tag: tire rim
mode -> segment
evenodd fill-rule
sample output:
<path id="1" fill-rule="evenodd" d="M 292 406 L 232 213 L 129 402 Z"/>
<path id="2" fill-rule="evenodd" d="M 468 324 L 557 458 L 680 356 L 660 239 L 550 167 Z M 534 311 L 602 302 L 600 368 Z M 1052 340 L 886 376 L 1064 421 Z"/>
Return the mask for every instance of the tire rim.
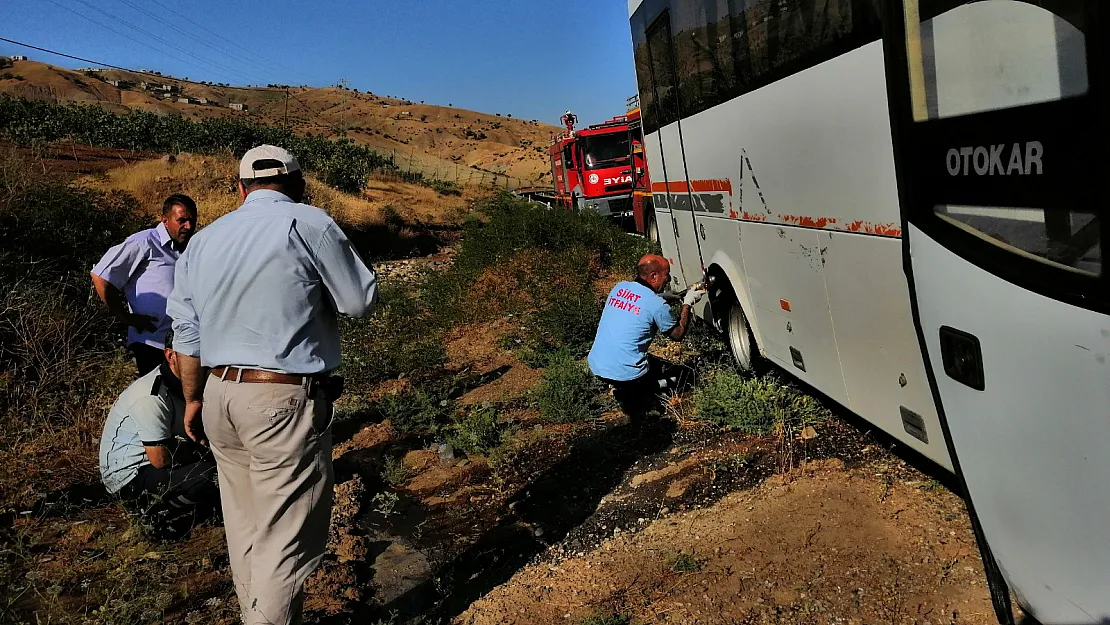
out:
<path id="1" fill-rule="evenodd" d="M 741 371 L 748 372 L 752 371 L 752 354 L 750 332 L 745 316 L 739 304 L 734 304 L 729 308 L 728 325 L 728 339 L 731 350 L 738 367 Z"/>

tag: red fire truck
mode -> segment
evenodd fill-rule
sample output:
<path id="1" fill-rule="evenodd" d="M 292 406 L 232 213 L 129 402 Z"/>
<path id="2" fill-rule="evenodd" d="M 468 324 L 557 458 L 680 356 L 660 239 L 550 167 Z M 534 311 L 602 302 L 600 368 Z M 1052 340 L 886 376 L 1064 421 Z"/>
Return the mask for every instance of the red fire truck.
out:
<path id="1" fill-rule="evenodd" d="M 573 115 L 568 113 L 564 118 L 568 130 L 552 138 L 549 148 L 555 191 L 556 204 L 563 207 L 594 211 L 617 219 L 629 216 L 632 209 L 633 170 L 629 128 L 626 116 L 619 116 L 600 124 L 576 131 L 573 127 Z"/>

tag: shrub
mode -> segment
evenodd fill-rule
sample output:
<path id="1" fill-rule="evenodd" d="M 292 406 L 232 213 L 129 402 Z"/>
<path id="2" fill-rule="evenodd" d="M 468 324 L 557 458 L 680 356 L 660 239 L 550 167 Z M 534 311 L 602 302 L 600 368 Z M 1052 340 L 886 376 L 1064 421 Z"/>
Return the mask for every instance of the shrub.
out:
<path id="1" fill-rule="evenodd" d="M 392 486 L 395 486 L 403 483 L 411 477 L 411 472 L 404 465 L 402 459 L 390 456 L 384 459 L 383 468 L 380 474 L 384 482 Z"/>
<path id="2" fill-rule="evenodd" d="M 824 411 L 816 400 L 770 378 L 745 378 L 733 370 L 723 369 L 709 374 L 708 379 L 694 392 L 695 418 L 753 434 L 767 434 L 773 427 L 799 421 L 806 423 L 815 422 L 823 418 Z"/>
<path id="3" fill-rule="evenodd" d="M 667 556 L 665 562 L 668 568 L 674 572 L 684 573 L 700 571 L 705 565 L 705 561 L 698 558 L 693 554 L 681 553 L 672 553 Z"/>
<path id="4" fill-rule="evenodd" d="M 584 357 L 591 347 L 600 321 L 603 304 L 599 297 L 587 290 L 581 290 L 562 297 L 556 295 L 535 317 L 535 330 L 543 340 L 569 352 L 576 359 Z"/>
<path id="5" fill-rule="evenodd" d="M 535 392 L 535 399 L 540 411 L 542 419 L 550 423 L 567 423 L 584 421 L 594 417 L 601 409 L 603 405 L 599 396 L 601 386 L 598 380 L 579 362 L 575 361 L 569 352 L 563 351 L 552 357 L 539 385 Z"/>
<path id="6" fill-rule="evenodd" d="M 404 374 L 412 374 L 423 378 L 441 369 L 446 359 L 442 332 L 423 305 L 419 294 L 405 286 L 386 282 L 381 284 L 378 307 L 370 317 L 359 319 L 341 319 L 341 335 L 343 351 L 342 372 L 351 382 L 350 389 L 356 393 L 365 390 L 375 382 Z"/>
<path id="7" fill-rule="evenodd" d="M 445 196 L 460 196 L 462 191 L 461 187 L 457 184 L 455 182 L 443 180 L 429 180 L 425 179 L 425 184 L 438 193 Z"/>
<path id="8" fill-rule="evenodd" d="M 487 455 L 502 443 L 504 436 L 508 432 L 499 421 L 499 411 L 494 407 L 488 404 L 482 404 L 470 408 L 463 417 L 454 423 L 445 440 L 456 449 L 468 454 Z"/>
<path id="9" fill-rule="evenodd" d="M 631 617 L 627 615 L 615 613 L 608 613 L 604 614 L 598 614 L 586 617 L 580 621 L 580 625 L 631 625 L 632 621 Z"/>
<path id="10" fill-rule="evenodd" d="M 427 300 L 436 302 L 436 316 L 446 323 L 482 321 L 508 313 L 529 314 L 529 343 L 555 349 L 566 348 L 578 356 L 584 354 L 593 338 L 601 306 L 599 298 L 593 291 L 594 281 L 608 270 L 631 274 L 638 258 L 649 249 L 645 241 L 628 236 L 599 215 L 551 210 L 502 193 L 480 203 L 474 208 L 486 218 L 467 220 L 461 248 L 450 271 L 432 277 L 423 285 Z"/>
<path id="11" fill-rule="evenodd" d="M 431 435 L 438 431 L 442 423 L 446 422 L 454 409 L 454 402 L 447 398 L 440 398 L 422 389 L 418 389 L 385 396 L 375 404 L 374 408 L 383 419 L 388 419 L 395 430 L 402 435 L 413 435 L 424 436 Z"/>

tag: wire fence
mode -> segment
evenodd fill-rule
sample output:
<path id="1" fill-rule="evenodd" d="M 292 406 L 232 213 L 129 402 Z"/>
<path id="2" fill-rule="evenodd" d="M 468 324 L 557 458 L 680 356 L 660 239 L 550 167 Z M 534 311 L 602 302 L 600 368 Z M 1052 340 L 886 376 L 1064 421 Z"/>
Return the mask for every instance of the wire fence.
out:
<path id="1" fill-rule="evenodd" d="M 419 176 L 426 180 L 449 182 L 462 186 L 494 187 L 512 190 L 524 187 L 531 187 L 544 184 L 534 179 L 525 178 L 478 168 L 459 163 L 435 160 L 430 162 L 424 154 L 419 154 L 415 148 L 407 151 L 395 149 L 387 152 L 381 149 L 382 154 L 391 156 L 396 166 L 401 172 Z"/>

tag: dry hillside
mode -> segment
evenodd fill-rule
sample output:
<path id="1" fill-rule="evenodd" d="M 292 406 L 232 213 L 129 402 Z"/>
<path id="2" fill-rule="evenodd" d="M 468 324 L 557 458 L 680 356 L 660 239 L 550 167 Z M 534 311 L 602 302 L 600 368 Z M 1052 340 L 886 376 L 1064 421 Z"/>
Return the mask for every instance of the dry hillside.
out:
<path id="1" fill-rule="evenodd" d="M 490 114 L 337 88 L 290 87 L 288 100 L 284 88 L 241 88 L 113 70 L 85 73 L 33 61 L 19 61 L 8 71 L 20 78 L 0 79 L 0 93 L 50 101 L 98 104 L 114 110 L 139 109 L 165 114 L 180 114 L 195 118 L 240 115 L 279 125 L 287 118 L 297 131 L 332 134 L 344 130 L 355 141 L 394 155 L 401 167 L 423 171 L 440 178 L 477 181 L 481 171 L 497 172 L 525 180 L 543 180 L 549 173 L 545 146 L 556 127 L 535 121 L 508 117 L 508 113 Z M 143 82 L 176 86 L 181 96 L 207 99 L 208 104 L 180 103 L 176 96 L 165 100 L 138 86 Z M 107 79 L 131 82 L 133 86 L 121 89 L 107 83 Z M 246 103 L 246 112 L 229 110 L 228 103 Z"/>

